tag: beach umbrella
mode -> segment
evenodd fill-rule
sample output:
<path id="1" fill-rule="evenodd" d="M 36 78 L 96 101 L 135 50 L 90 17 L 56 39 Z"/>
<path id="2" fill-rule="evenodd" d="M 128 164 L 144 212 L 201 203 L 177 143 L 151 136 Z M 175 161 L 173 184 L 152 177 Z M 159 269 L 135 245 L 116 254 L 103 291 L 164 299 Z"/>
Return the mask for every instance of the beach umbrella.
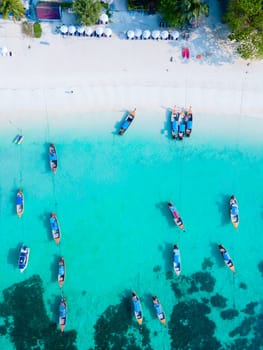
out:
<path id="1" fill-rule="evenodd" d="M 66 25 L 62 25 L 60 28 L 61 33 L 63 34 L 67 34 L 68 32 L 68 27 Z"/>
<path id="2" fill-rule="evenodd" d="M 99 37 L 101 37 L 103 33 L 103 31 L 104 31 L 102 27 L 98 27 L 97 29 L 96 27 L 96 35 Z"/>
<path id="3" fill-rule="evenodd" d="M 79 34 L 83 34 L 85 30 L 85 28 L 86 27 L 81 26 L 77 27 L 77 31 Z"/>
<path id="4" fill-rule="evenodd" d="M 0 47 L 0 52 L 2 56 L 4 56 L 8 55 L 8 49 L 6 47 L 2 47 L 1 49 Z"/>
<path id="5" fill-rule="evenodd" d="M 165 30 L 161 32 L 161 39 L 165 40 L 168 39 L 169 35 L 168 31 L 166 30 Z"/>
<path id="6" fill-rule="evenodd" d="M 72 25 L 70 27 L 69 25 L 68 31 L 70 35 L 71 33 L 71 35 L 75 34 L 76 30 L 76 27 Z"/>
<path id="7" fill-rule="evenodd" d="M 141 39 L 142 35 L 142 30 L 140 29 L 136 29 L 135 32 L 135 36 L 137 39 Z"/>
<path id="8" fill-rule="evenodd" d="M 105 28 L 104 33 L 106 37 L 111 37 L 112 35 L 112 30 L 109 28 Z"/>
<path id="9" fill-rule="evenodd" d="M 94 30 L 90 27 L 84 27 L 86 37 L 87 36 L 91 36 L 93 34 Z"/>
<path id="10" fill-rule="evenodd" d="M 108 15 L 104 13 L 102 13 L 99 18 L 99 19 L 103 24 L 107 24 L 109 19 L 108 20 Z"/>
<path id="11" fill-rule="evenodd" d="M 175 40 L 177 40 L 178 39 L 180 34 L 179 33 L 179 32 L 175 30 L 175 32 L 174 30 L 171 34 L 171 37 Z"/>
<path id="12" fill-rule="evenodd" d="M 155 30 L 151 32 L 153 33 L 151 34 L 153 39 L 159 39 L 160 37 L 160 31 L 159 30 Z"/>
<path id="13" fill-rule="evenodd" d="M 134 32 L 135 31 L 129 30 L 127 33 L 127 38 L 129 39 L 133 39 L 135 35 Z"/>
<path id="14" fill-rule="evenodd" d="M 151 34 L 149 30 L 145 30 L 143 33 L 143 38 L 145 39 L 149 39 L 151 35 Z"/>

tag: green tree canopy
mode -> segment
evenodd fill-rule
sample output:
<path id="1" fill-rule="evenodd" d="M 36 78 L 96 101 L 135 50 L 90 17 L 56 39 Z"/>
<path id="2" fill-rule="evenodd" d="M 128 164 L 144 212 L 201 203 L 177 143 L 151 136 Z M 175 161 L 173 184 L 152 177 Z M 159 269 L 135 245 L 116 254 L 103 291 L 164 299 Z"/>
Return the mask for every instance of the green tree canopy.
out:
<path id="1" fill-rule="evenodd" d="M 189 25 L 191 20 L 193 20 L 198 24 L 198 19 L 202 13 L 203 14 L 208 17 L 209 13 L 209 7 L 206 3 L 199 0 L 160 0 L 159 10 L 162 14 L 164 20 L 172 26 L 178 27 L 182 27 L 185 25 Z"/>
<path id="2" fill-rule="evenodd" d="M 1 12 L 4 19 L 8 18 L 9 15 L 13 15 L 16 20 L 18 20 L 25 16 L 24 15 L 25 10 L 24 9 L 21 1 L 19 0 L 4 0 L 0 1 L 0 12 Z"/>
<path id="3" fill-rule="evenodd" d="M 92 25 L 96 23 L 97 22 L 102 11 L 102 5 L 100 1 L 98 0 L 75 0 L 73 3 L 73 8 L 74 12 L 77 16 L 78 22 L 83 25 Z"/>
<path id="4" fill-rule="evenodd" d="M 263 0 L 229 0 L 227 10 L 224 16 L 224 19 L 229 26 L 232 31 L 230 38 L 232 40 L 236 40 L 239 45 L 239 52 L 243 58 L 263 57 Z"/>

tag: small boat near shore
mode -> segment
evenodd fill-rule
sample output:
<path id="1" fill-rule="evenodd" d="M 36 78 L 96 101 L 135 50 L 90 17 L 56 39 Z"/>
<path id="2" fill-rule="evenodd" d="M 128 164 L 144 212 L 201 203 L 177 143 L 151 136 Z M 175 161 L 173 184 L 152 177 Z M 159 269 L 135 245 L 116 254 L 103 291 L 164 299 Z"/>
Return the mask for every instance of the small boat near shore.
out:
<path id="1" fill-rule="evenodd" d="M 234 195 L 233 194 L 230 198 L 230 215 L 231 221 L 234 227 L 237 228 L 238 228 L 239 222 L 239 210 L 238 203 Z"/>
<path id="2" fill-rule="evenodd" d="M 22 189 L 19 189 L 16 196 L 16 211 L 19 218 L 23 215 L 24 209 L 24 195 Z"/>
<path id="3" fill-rule="evenodd" d="M 231 271 L 235 272 L 235 269 L 234 264 L 230 256 L 227 251 L 222 245 L 223 244 L 219 244 L 218 247 L 223 258 L 225 263 L 227 266 Z"/>
<path id="4" fill-rule="evenodd" d="M 60 228 L 57 217 L 55 213 L 51 213 L 50 216 L 50 221 L 51 231 L 54 239 L 57 244 L 59 244 L 61 239 L 61 233 Z"/>
<path id="5" fill-rule="evenodd" d="M 181 260 L 180 251 L 178 245 L 175 244 L 173 248 L 173 264 L 174 270 L 177 276 L 179 277 L 181 272 Z"/>
<path id="6" fill-rule="evenodd" d="M 185 133 L 186 128 L 185 121 L 185 111 L 183 107 L 182 106 L 180 113 L 179 112 L 178 125 L 179 125 L 178 128 L 178 136 L 179 140 L 183 140 Z"/>
<path id="7" fill-rule="evenodd" d="M 173 219 L 178 228 L 179 228 L 184 231 L 184 225 L 183 221 L 174 205 L 172 204 L 174 203 L 168 202 L 168 206 L 170 210 L 171 214 L 172 212 Z"/>
<path id="8" fill-rule="evenodd" d="M 53 172 L 56 173 L 58 164 L 57 154 L 55 146 L 52 142 L 49 147 L 49 155 L 50 167 Z"/>
<path id="9" fill-rule="evenodd" d="M 178 137 L 178 125 L 179 113 L 178 113 L 175 105 L 173 109 L 172 108 L 171 117 L 171 134 L 173 139 L 177 139 Z"/>
<path id="10" fill-rule="evenodd" d="M 134 291 L 132 294 L 132 298 L 133 306 L 135 317 L 139 325 L 142 325 L 143 319 L 142 309 L 139 297 L 137 295 Z"/>
<path id="11" fill-rule="evenodd" d="M 24 138 L 24 136 L 19 134 L 17 135 L 16 136 L 13 141 L 15 144 L 21 144 L 23 142 Z"/>
<path id="12" fill-rule="evenodd" d="M 28 265 L 29 255 L 30 253 L 30 249 L 23 244 L 20 250 L 20 252 L 18 264 L 19 269 L 21 273 L 24 272 Z"/>
<path id="13" fill-rule="evenodd" d="M 59 326 L 61 330 L 61 332 L 64 332 L 64 329 L 66 325 L 67 321 L 67 309 L 66 298 L 64 297 L 62 297 L 61 300 L 59 307 Z"/>
<path id="14" fill-rule="evenodd" d="M 119 135 L 123 135 L 127 130 L 133 121 L 135 117 L 136 109 L 136 107 L 134 110 L 130 112 L 122 123 L 122 124 L 119 131 Z"/>
<path id="15" fill-rule="evenodd" d="M 65 279 L 66 271 L 65 265 L 65 261 L 63 257 L 61 257 L 59 261 L 58 268 L 58 282 L 60 287 L 62 287 L 64 283 Z"/>
<path id="16" fill-rule="evenodd" d="M 160 322 L 164 325 L 166 324 L 166 317 L 163 309 L 160 303 L 158 298 L 156 297 L 158 296 L 153 296 L 152 299 L 156 314 Z"/>
<path id="17" fill-rule="evenodd" d="M 191 137 L 190 136 L 192 132 L 193 115 L 192 111 L 192 107 L 190 106 L 185 116 L 185 120 L 186 128 L 185 133 L 187 137 Z"/>

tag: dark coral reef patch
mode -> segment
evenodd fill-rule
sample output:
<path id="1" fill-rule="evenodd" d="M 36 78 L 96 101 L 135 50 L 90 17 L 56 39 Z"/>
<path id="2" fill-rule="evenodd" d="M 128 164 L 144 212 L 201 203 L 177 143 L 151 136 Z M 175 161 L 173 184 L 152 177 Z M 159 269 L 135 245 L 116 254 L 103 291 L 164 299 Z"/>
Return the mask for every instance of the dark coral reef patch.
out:
<path id="1" fill-rule="evenodd" d="M 247 285 L 243 282 L 242 281 L 239 285 L 239 288 L 242 289 L 246 290 L 247 289 Z"/>
<path id="2" fill-rule="evenodd" d="M 220 314 L 221 318 L 225 320 L 231 320 L 239 315 L 239 312 L 235 309 L 229 309 L 222 311 Z"/>
<path id="3" fill-rule="evenodd" d="M 241 310 L 243 312 L 249 315 L 253 315 L 255 314 L 255 310 L 256 306 L 260 303 L 256 302 L 251 302 L 247 304 L 245 309 Z"/>
<path id="4" fill-rule="evenodd" d="M 216 280 L 215 279 L 210 273 L 206 272 L 197 272 L 191 275 L 192 282 L 191 280 L 191 286 L 188 290 L 189 293 L 192 293 L 198 291 L 205 291 L 211 293 L 214 289 L 215 284 Z"/>
<path id="5" fill-rule="evenodd" d="M 204 258 L 202 265 L 202 270 L 212 269 L 210 268 L 212 268 L 214 264 L 210 258 L 208 257 L 209 258 Z"/>
<path id="6" fill-rule="evenodd" d="M 20 283 L 15 284 L 3 291 L 4 302 L 0 304 L 0 317 L 4 319 L 5 326 L 2 326 L 1 333 L 9 336 L 16 349 L 22 350 L 37 349 L 43 349 L 47 350 L 51 349 L 62 350 L 78 350 L 75 345 L 77 334 L 74 330 L 64 332 L 63 337 L 56 323 L 50 321 L 47 315 L 43 299 L 43 288 L 40 276 L 35 275 L 30 278 Z"/>
<path id="7" fill-rule="evenodd" d="M 133 312 L 131 306 L 131 299 L 124 297 L 119 304 L 108 306 L 104 313 L 99 318 L 94 327 L 95 331 L 94 342 L 95 342 L 95 346 L 94 350 L 117 350 L 121 349 L 138 350 L 153 350 L 150 344 L 150 334 L 149 330 L 144 324 L 140 327 L 133 318 Z"/>
<path id="8" fill-rule="evenodd" d="M 171 350 L 182 350 L 186 349 L 197 350 L 205 350 L 209 349 L 218 350 L 222 347 L 214 335 L 216 324 L 206 316 L 210 313 L 210 308 L 206 305 L 197 301 L 196 299 L 192 299 L 186 302 L 180 302 L 174 306 L 171 318 L 168 324 L 169 328 L 169 333 L 172 340 L 171 345 Z"/>
<path id="9" fill-rule="evenodd" d="M 221 308 L 225 308 L 227 303 L 227 298 L 226 298 L 222 296 L 217 293 L 215 295 L 210 298 L 211 305 L 215 307 Z"/>
<path id="10" fill-rule="evenodd" d="M 229 335 L 230 337 L 234 337 L 237 335 L 243 336 L 247 336 L 250 332 L 255 323 L 255 318 L 253 317 L 247 317 L 242 321 L 240 325 L 230 332 Z"/>

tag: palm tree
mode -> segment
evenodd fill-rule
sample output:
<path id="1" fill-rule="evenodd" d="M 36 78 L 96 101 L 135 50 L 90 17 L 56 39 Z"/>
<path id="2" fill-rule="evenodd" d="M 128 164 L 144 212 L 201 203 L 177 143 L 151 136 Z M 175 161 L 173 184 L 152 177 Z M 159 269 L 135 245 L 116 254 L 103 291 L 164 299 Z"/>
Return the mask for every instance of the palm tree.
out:
<path id="1" fill-rule="evenodd" d="M 0 6 L 0 12 L 1 12 L 4 19 L 8 18 L 9 15 L 13 15 L 13 17 L 17 20 L 18 20 L 25 16 L 24 15 L 25 10 L 24 9 L 21 1 L 19 0 L 2 0 Z"/>
<path id="2" fill-rule="evenodd" d="M 96 23 L 102 10 L 102 5 L 100 1 L 98 0 L 75 0 L 73 3 L 73 9 L 75 14 L 76 14 L 78 22 L 83 25 L 92 25 Z"/>
<path id="3" fill-rule="evenodd" d="M 195 22 L 198 23 L 198 18 L 199 18 L 201 14 L 203 14 L 207 17 L 209 14 L 209 8 L 208 4 L 199 0 L 192 0 L 191 10 L 192 14 L 192 18 L 194 18 Z"/>
<path id="4" fill-rule="evenodd" d="M 183 24 L 189 24 L 193 20 L 196 24 L 198 21 L 198 19 L 202 13 L 206 16 L 210 15 L 209 14 L 209 6 L 204 2 L 199 1 L 201 0 L 183 0 L 179 2 L 179 7 L 181 15 L 181 20 Z"/>

